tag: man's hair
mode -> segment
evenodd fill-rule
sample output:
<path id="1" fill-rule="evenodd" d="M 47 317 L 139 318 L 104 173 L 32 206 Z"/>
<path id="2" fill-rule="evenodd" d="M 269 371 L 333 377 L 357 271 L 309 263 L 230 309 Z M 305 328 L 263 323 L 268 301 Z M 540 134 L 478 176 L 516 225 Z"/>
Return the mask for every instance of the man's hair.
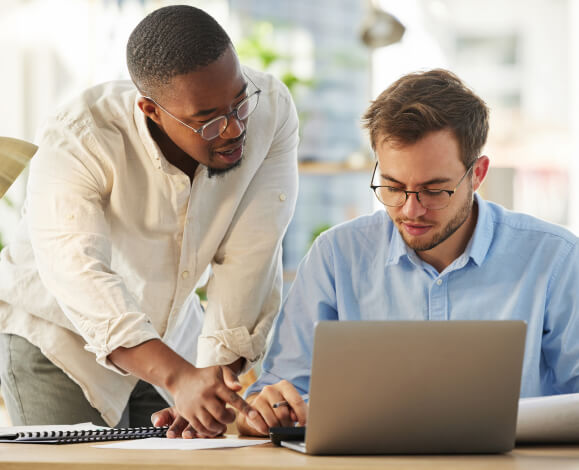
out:
<path id="1" fill-rule="evenodd" d="M 404 146 L 415 143 L 432 131 L 451 130 L 459 143 L 462 161 L 467 168 L 479 157 L 487 138 L 489 123 L 489 111 L 484 101 L 466 86 L 455 74 L 443 69 L 435 69 L 430 71 L 410 73 L 400 78 L 379 95 L 377 99 L 373 101 L 363 117 L 364 127 L 369 130 L 372 147 L 374 151 L 383 139 L 394 145 Z"/>
<path id="2" fill-rule="evenodd" d="M 191 72 L 208 65 L 220 58 L 232 43 L 229 36 L 213 17 L 200 9 L 185 5 L 175 5 L 158 9 L 146 16 L 136 27 L 131 34 L 127 43 L 126 56 L 128 69 L 133 82 L 142 93 L 153 94 L 169 83 L 173 77 Z"/>

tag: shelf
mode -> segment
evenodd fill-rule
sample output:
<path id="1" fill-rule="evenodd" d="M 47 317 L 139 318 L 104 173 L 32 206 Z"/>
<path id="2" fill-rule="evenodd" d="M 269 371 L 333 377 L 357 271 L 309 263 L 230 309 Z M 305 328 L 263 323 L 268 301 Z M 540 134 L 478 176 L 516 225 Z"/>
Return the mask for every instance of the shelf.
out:
<path id="1" fill-rule="evenodd" d="M 301 174 L 314 174 L 324 175 L 350 173 L 371 173 L 374 168 L 374 162 L 370 161 L 354 165 L 347 162 L 309 162 L 298 162 L 298 169 Z"/>

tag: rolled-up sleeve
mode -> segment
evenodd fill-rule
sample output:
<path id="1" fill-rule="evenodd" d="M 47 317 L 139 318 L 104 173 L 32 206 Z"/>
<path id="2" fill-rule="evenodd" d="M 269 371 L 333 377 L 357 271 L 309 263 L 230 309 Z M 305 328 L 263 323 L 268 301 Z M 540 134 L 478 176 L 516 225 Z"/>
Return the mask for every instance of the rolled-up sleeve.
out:
<path id="1" fill-rule="evenodd" d="M 229 229 L 212 261 L 212 273 L 207 286 L 208 301 L 203 329 L 198 345 L 198 365 L 228 364 L 242 357 L 247 359 L 247 368 L 261 357 L 271 325 L 280 307 L 283 283 L 282 262 L 282 240 L 294 212 L 298 187 L 297 166 L 298 120 L 294 104 L 285 87 L 278 95 L 275 120 L 277 125 L 267 155 L 253 177 L 238 207 Z"/>
<path id="2" fill-rule="evenodd" d="M 95 354 L 97 362 L 122 374 L 107 358 L 108 354 L 120 346 L 130 347 L 159 336 L 146 314 L 142 312 L 120 276 L 111 269 L 112 250 L 109 227 L 103 208 L 107 203 L 108 168 L 90 152 L 94 145 L 81 133 L 66 132 L 68 127 L 56 122 L 45 132 L 39 151 L 31 165 L 28 187 L 27 209 L 30 237 L 40 277 L 45 286 L 55 298 L 65 315 L 86 342 L 85 348 Z"/>

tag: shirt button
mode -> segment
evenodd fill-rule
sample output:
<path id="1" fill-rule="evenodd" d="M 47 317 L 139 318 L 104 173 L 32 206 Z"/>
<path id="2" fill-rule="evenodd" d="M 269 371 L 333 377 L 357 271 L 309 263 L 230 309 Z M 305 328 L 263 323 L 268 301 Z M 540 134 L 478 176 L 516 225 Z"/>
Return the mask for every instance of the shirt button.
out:
<path id="1" fill-rule="evenodd" d="M 436 284 L 440 286 L 442 284 L 442 280 L 440 279 L 439 278 L 436 282 Z"/>
<path id="2" fill-rule="evenodd" d="M 181 275 L 182 279 L 187 279 L 189 276 L 189 271 L 183 271 Z"/>
<path id="3" fill-rule="evenodd" d="M 285 193 L 280 193 L 279 196 L 279 200 L 283 202 L 284 201 L 288 198 L 287 197 Z"/>

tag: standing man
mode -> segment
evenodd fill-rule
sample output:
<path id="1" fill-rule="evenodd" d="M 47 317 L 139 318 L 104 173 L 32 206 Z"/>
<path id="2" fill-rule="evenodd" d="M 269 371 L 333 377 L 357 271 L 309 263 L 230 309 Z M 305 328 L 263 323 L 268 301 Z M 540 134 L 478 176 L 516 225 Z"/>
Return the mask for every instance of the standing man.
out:
<path id="1" fill-rule="evenodd" d="M 488 134 L 488 110 L 484 102 L 453 74 L 443 69 L 404 75 L 375 100 L 363 117 L 378 159 L 370 186 L 386 209 L 342 224 L 320 235 L 303 261 L 275 326 L 270 348 L 264 360 L 260 378 L 248 391 L 248 402 L 261 414 L 256 420 L 240 414 L 237 428 L 245 434 L 265 434 L 270 426 L 305 424 L 308 409 L 301 396 L 309 391 L 314 329 L 317 320 L 523 320 L 528 324 L 520 396 L 527 397 L 579 392 L 579 239 L 566 229 L 488 202 L 476 193 L 488 172 L 489 158 L 481 153 Z M 285 400 L 291 405 L 273 408 L 272 404 Z M 156 420 L 166 419 L 160 413 Z"/>
<path id="2" fill-rule="evenodd" d="M 216 436 L 236 417 L 228 404 L 245 413 L 256 414 L 236 393 L 240 387 L 236 375 L 260 358 L 273 318 L 279 308 L 282 288 L 281 243 L 296 201 L 298 124 L 296 111 L 288 90 L 273 77 L 241 66 L 227 34 L 211 16 L 191 6 L 171 6 L 151 12 L 133 31 L 127 44 L 127 62 L 132 82 L 111 82 L 89 89 L 49 120 L 41 135 L 38 153 L 32 161 L 24 215 L 13 243 L 1 253 L 0 268 L 0 351 L 2 390 L 13 424 L 73 423 L 87 421 L 114 426 L 147 426 L 151 413 L 171 403 L 200 436 Z M 207 287 L 208 303 L 204 312 L 194 291 L 208 265 L 212 268 Z"/>

